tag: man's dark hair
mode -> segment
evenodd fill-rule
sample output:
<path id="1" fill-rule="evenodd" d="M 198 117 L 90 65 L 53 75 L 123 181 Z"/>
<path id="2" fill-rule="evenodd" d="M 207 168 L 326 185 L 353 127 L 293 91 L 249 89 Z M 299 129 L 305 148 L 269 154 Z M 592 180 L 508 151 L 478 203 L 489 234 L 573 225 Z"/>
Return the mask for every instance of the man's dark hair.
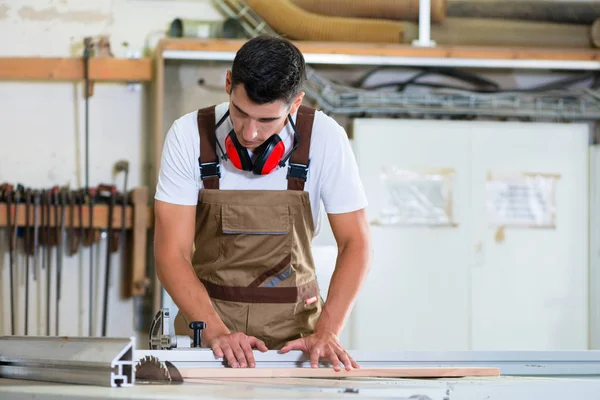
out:
<path id="1" fill-rule="evenodd" d="M 304 81 L 306 79 L 305 62 L 303 55 L 291 42 L 283 38 L 269 35 L 262 35 L 249 40 L 239 49 L 234 59 L 232 69 L 232 89 L 239 84 L 243 84 L 250 100 L 257 104 L 263 104 L 281 100 L 289 105 L 297 95 L 301 92 Z"/>

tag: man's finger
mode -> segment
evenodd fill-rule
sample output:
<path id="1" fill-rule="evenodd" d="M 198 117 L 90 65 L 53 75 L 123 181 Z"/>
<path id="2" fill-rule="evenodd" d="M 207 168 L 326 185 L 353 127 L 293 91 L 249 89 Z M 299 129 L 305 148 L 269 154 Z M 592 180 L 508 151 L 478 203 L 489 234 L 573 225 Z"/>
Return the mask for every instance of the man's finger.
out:
<path id="1" fill-rule="evenodd" d="M 290 351 L 293 350 L 302 350 L 301 346 L 301 342 L 300 339 L 296 339 L 285 344 L 280 350 L 281 353 L 285 353 Z"/>
<path id="2" fill-rule="evenodd" d="M 358 369 L 360 368 L 360 366 L 349 354 L 348 356 L 351 362 L 353 368 Z"/>
<path id="3" fill-rule="evenodd" d="M 234 355 L 232 348 L 228 345 L 224 345 L 223 348 L 224 354 L 227 361 L 229 365 L 233 368 L 237 368 L 238 364 L 235 356 Z"/>
<path id="4" fill-rule="evenodd" d="M 334 349 L 330 346 L 327 357 L 332 364 L 335 371 L 338 372 L 341 370 L 340 364 L 340 360 Z"/>
<path id="5" fill-rule="evenodd" d="M 350 358 L 346 351 L 342 348 L 339 348 L 337 354 L 339 359 L 344 365 L 346 370 L 351 370 L 353 366 L 351 362 Z"/>
<path id="6" fill-rule="evenodd" d="M 221 348 L 218 344 L 215 344 L 213 347 L 213 351 L 214 355 L 218 358 L 223 358 L 224 356 L 223 352 Z"/>
<path id="7" fill-rule="evenodd" d="M 318 368 L 318 365 L 320 353 L 321 350 L 320 347 L 316 346 L 311 350 L 310 355 L 311 368 Z"/>
<path id="8" fill-rule="evenodd" d="M 252 345 L 251 347 L 250 342 L 251 341 L 245 340 L 241 342 L 241 347 L 245 354 L 245 357 L 248 363 L 248 367 L 254 368 L 255 366 L 255 360 L 253 354 Z"/>
<path id="9" fill-rule="evenodd" d="M 241 367 L 244 368 L 248 365 L 244 352 L 240 346 L 240 343 L 236 341 L 231 344 L 232 349 L 235 356 Z"/>
<path id="10" fill-rule="evenodd" d="M 250 337 L 250 345 L 258 349 L 259 351 L 264 352 L 268 351 L 268 349 L 263 341 L 255 337 Z"/>

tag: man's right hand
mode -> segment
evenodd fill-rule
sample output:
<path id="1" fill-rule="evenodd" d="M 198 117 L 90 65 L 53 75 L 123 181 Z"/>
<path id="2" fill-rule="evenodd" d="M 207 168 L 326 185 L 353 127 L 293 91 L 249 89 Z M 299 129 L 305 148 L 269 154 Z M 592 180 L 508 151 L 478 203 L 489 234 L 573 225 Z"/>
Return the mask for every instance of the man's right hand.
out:
<path id="1" fill-rule="evenodd" d="M 240 332 L 234 332 L 217 336 L 210 341 L 210 345 L 216 357 L 221 358 L 225 357 L 230 366 L 234 368 L 244 368 L 248 367 L 255 368 L 255 360 L 253 354 L 253 347 L 262 352 L 266 352 L 268 350 L 264 342 L 252 336 L 248 336 Z"/>

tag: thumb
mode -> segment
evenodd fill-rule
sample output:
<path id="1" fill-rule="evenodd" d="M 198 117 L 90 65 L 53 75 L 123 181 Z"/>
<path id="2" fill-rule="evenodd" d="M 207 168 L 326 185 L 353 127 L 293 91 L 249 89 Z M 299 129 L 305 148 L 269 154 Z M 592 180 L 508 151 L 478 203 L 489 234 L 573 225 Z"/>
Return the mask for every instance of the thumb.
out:
<path id="1" fill-rule="evenodd" d="M 268 351 L 268 349 L 263 341 L 255 337 L 251 337 L 251 342 L 250 344 L 258 349 L 259 351 L 264 352 Z"/>
<path id="2" fill-rule="evenodd" d="M 287 343 L 281 348 L 280 352 L 282 353 L 286 353 L 292 350 L 303 350 L 302 339 L 297 339 Z"/>

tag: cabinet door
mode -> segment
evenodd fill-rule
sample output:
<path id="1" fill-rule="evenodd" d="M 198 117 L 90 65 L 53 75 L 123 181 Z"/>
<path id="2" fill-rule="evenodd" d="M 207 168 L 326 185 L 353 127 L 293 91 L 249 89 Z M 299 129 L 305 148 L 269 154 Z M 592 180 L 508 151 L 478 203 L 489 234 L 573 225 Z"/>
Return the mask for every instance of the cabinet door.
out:
<path id="1" fill-rule="evenodd" d="M 473 247 L 476 252 L 476 261 L 472 270 L 472 349 L 477 350 L 539 350 L 586 349 L 588 344 L 588 156 L 588 129 L 586 125 L 567 124 L 517 123 L 484 122 L 471 124 L 472 140 L 472 184 L 474 232 Z M 489 174 L 522 172 L 555 174 L 559 176 L 555 192 L 556 228 L 495 228 L 488 226 L 486 215 L 486 182 Z M 531 198 L 532 210 L 536 199 Z"/>
<path id="2" fill-rule="evenodd" d="M 381 178 L 382 167 L 390 166 L 410 170 L 422 170 L 436 168 L 453 169 L 455 173 L 452 194 L 453 214 L 457 225 L 440 227 L 424 226 L 371 226 L 375 254 L 371 270 L 357 300 L 351 320 L 351 348 L 365 350 L 463 350 L 469 348 L 469 294 L 468 275 L 472 257 L 470 165 L 470 127 L 469 123 L 378 119 L 356 119 L 354 123 L 354 147 L 363 183 L 369 200 L 368 214 L 371 221 L 378 219 L 386 201 L 386 189 Z"/>

